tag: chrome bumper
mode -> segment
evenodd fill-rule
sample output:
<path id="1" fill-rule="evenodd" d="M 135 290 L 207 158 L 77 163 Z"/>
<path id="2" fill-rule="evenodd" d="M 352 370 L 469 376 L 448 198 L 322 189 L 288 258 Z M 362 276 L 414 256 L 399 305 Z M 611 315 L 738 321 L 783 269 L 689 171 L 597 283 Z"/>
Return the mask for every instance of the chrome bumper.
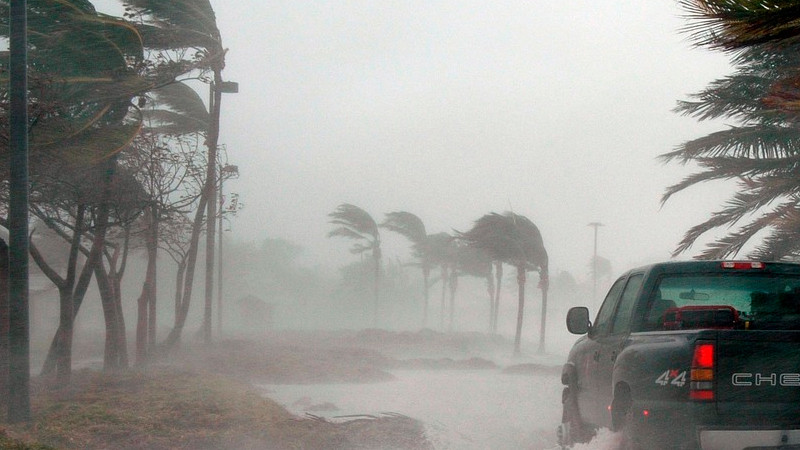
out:
<path id="1" fill-rule="evenodd" d="M 702 450 L 743 450 L 749 448 L 780 448 L 783 446 L 794 446 L 790 448 L 800 448 L 800 429 L 784 430 L 715 430 L 703 429 L 699 431 L 700 446 Z"/>

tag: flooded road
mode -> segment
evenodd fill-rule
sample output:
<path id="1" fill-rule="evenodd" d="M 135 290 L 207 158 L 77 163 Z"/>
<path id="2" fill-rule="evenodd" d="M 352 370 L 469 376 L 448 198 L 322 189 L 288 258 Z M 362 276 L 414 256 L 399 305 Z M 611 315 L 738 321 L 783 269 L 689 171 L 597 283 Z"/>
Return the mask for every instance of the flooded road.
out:
<path id="1" fill-rule="evenodd" d="M 398 413 L 418 419 L 426 424 L 428 436 L 437 449 L 557 449 L 555 430 L 561 418 L 561 385 L 559 375 L 552 371 L 523 375 L 503 373 L 500 369 L 467 371 L 462 370 L 394 371 L 397 380 L 382 383 L 364 384 L 304 385 L 260 385 L 266 396 L 282 404 L 293 413 L 301 416 L 308 413 L 327 418 L 357 414 Z"/>

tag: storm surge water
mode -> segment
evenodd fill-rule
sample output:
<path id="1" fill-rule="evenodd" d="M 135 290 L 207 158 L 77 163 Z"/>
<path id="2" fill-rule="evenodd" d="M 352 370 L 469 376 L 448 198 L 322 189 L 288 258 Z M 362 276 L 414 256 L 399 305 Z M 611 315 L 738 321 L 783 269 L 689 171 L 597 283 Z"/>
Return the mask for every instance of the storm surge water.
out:
<path id="1" fill-rule="evenodd" d="M 485 370 L 399 370 L 393 372 L 397 380 L 382 383 L 362 384 L 287 385 L 260 385 L 266 396 L 284 405 L 292 412 L 298 415 L 312 414 L 334 420 L 347 420 L 342 416 L 358 415 L 403 414 L 426 423 L 428 438 L 437 449 L 557 449 L 555 430 L 561 418 L 561 383 L 558 375 L 552 371 L 524 375 L 508 374 L 498 369 Z"/>

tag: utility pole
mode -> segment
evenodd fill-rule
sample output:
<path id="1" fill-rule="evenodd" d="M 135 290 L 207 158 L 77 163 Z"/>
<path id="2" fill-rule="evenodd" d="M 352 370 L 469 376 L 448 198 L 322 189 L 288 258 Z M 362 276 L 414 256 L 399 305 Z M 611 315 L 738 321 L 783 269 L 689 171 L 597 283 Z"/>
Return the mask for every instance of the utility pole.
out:
<path id="1" fill-rule="evenodd" d="M 210 344 L 212 339 L 212 308 L 216 229 L 217 217 L 217 167 L 220 118 L 220 101 L 223 93 L 238 93 L 238 82 L 222 82 L 222 66 L 214 67 L 214 78 L 210 85 L 209 109 L 211 124 L 207 139 L 208 151 L 207 172 L 206 176 L 205 195 L 207 199 L 206 265 L 205 276 L 205 302 L 203 326 L 203 340 L 205 344 Z"/>
<path id="2" fill-rule="evenodd" d="M 28 178 L 27 47 L 27 0 L 10 0 L 10 129 L 9 230 L 9 332 L 8 336 L 9 350 L 8 423 L 29 421 L 31 417 L 30 400 L 29 284 L 28 255 L 29 251 L 28 230 L 28 213 L 29 193 Z"/>
<path id="3" fill-rule="evenodd" d="M 594 228 L 594 245 L 592 263 L 593 290 L 592 296 L 592 300 L 596 305 L 597 301 L 597 252 L 598 232 L 598 228 L 605 225 L 599 222 L 593 222 L 587 225 Z"/>
<path id="4" fill-rule="evenodd" d="M 217 273 L 218 286 L 217 299 L 217 323 L 218 335 L 222 337 L 223 311 L 223 220 L 225 212 L 223 207 L 224 203 L 223 187 L 223 183 L 226 178 L 239 176 L 238 166 L 225 164 L 227 165 L 220 167 L 219 200 L 219 216 L 218 245 L 219 251 Z M 229 208 L 230 211 L 236 212 L 236 205 L 234 201 Z"/>

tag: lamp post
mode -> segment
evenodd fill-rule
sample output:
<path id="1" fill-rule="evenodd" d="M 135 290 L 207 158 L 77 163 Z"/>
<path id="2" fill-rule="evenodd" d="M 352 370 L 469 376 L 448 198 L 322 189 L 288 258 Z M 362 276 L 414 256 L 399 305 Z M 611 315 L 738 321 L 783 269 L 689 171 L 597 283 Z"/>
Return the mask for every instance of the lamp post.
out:
<path id="1" fill-rule="evenodd" d="M 599 226 L 605 226 L 599 222 L 593 222 L 587 225 L 594 228 L 594 246 L 592 262 L 593 291 L 592 300 L 595 304 L 597 301 L 597 252 L 598 230 Z"/>
<path id="2" fill-rule="evenodd" d="M 209 344 L 211 340 L 212 303 L 215 251 L 215 231 L 217 211 L 217 204 L 215 200 L 217 187 L 217 161 L 220 119 L 220 101 L 223 93 L 238 93 L 238 82 L 222 82 L 221 67 L 214 67 L 214 80 L 210 85 L 209 110 L 210 114 L 210 127 L 207 140 L 208 150 L 208 162 L 205 191 L 207 202 L 206 264 L 205 277 L 205 302 L 203 326 L 203 339 L 205 344 Z"/>
<path id="3" fill-rule="evenodd" d="M 218 284 L 217 301 L 218 312 L 217 317 L 218 321 L 217 325 L 218 331 L 218 335 L 222 337 L 223 299 L 223 219 L 225 212 L 223 208 L 224 201 L 223 188 L 223 183 L 226 178 L 230 178 L 237 177 L 239 173 L 237 165 L 227 165 L 220 167 L 219 202 L 219 219 L 218 242 L 219 251 L 217 273 Z M 235 212 L 235 204 L 228 208 Z"/>

